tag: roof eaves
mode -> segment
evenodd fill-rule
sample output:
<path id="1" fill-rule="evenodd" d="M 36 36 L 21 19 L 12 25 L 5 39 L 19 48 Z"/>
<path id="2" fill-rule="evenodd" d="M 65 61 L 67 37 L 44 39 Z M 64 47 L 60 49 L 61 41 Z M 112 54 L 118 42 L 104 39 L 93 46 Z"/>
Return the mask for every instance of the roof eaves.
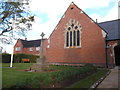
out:
<path id="1" fill-rule="evenodd" d="M 109 23 L 107 22 L 119 21 L 120 19 L 114 19 L 116 20 L 106 21 L 98 23 L 98 24 Z"/>
<path id="2" fill-rule="evenodd" d="M 22 48 L 24 48 L 24 46 L 22 40 L 24 39 L 19 39 L 22 45 Z"/>
<path id="3" fill-rule="evenodd" d="M 75 4 L 74 5 L 79 9 L 89 18 L 99 27 L 107 34 L 109 34 L 97 23 L 89 16 L 81 9 Z"/>

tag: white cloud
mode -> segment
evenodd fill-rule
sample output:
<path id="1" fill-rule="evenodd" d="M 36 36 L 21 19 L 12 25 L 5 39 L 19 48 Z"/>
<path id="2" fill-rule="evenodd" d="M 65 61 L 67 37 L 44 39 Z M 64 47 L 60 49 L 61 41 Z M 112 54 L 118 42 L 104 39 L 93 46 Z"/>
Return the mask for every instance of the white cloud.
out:
<path id="1" fill-rule="evenodd" d="M 117 2 L 116 4 L 110 11 L 103 19 L 105 21 L 107 21 L 110 20 L 108 21 L 118 19 L 118 7 Z"/>
<path id="2" fill-rule="evenodd" d="M 116 2 L 115 6 L 103 17 L 98 14 L 94 13 L 89 16 L 95 21 L 97 18 L 98 22 L 103 22 L 113 20 L 118 19 L 118 3 Z"/>
<path id="3" fill-rule="evenodd" d="M 39 18 L 36 19 L 38 20 L 35 24 L 34 26 L 33 24 L 33 31 L 34 29 L 37 33 L 41 32 L 40 33 L 43 31 L 46 35 L 47 39 L 51 33 L 54 29 L 56 24 L 57 24 L 60 19 L 59 15 L 62 16 L 67 9 L 71 2 L 73 1 L 77 6 L 83 10 L 86 10 L 88 8 L 95 8 L 106 7 L 108 6 L 110 2 L 117 2 L 117 0 L 103 0 L 105 1 L 97 0 L 48 0 L 50 1 L 46 0 L 32 0 L 31 3 L 32 1 L 30 8 L 32 11 L 36 11 L 39 10 L 39 11 L 47 14 L 49 19 L 49 21 L 43 24 L 40 24 L 39 22 Z M 100 15 L 94 13 L 91 15 L 89 16 L 95 20 L 96 18 L 100 21 L 99 22 L 105 21 L 103 20 L 108 20 L 117 16 L 114 15 L 113 17 L 112 11 L 114 13 L 117 11 L 113 8 L 105 17 L 101 17 Z M 110 15 L 112 15 L 111 17 L 110 19 Z"/>

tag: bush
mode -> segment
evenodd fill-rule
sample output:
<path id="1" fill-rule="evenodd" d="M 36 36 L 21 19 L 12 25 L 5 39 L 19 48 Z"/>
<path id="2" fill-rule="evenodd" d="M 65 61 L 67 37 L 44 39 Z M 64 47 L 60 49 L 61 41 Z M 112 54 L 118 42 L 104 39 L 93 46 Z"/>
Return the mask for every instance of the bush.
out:
<path id="1" fill-rule="evenodd" d="M 11 55 L 9 54 L 2 54 L 2 63 L 10 63 Z"/>
<path id="2" fill-rule="evenodd" d="M 90 72 L 96 70 L 96 68 L 92 65 L 85 65 L 84 67 L 78 68 L 74 69 L 76 68 L 69 69 L 62 71 L 57 72 L 53 72 L 49 73 L 52 75 L 50 75 L 54 83 L 58 83 L 65 79 L 76 76 L 83 73 Z"/>
<path id="3" fill-rule="evenodd" d="M 31 63 L 35 63 L 37 58 L 38 58 L 40 57 L 35 55 L 21 54 L 14 54 L 13 61 L 15 63 L 21 63 L 23 58 L 24 60 L 25 58 L 29 59 Z M 11 58 L 11 54 L 2 54 L 2 63 L 10 63 Z"/>
<path id="4" fill-rule="evenodd" d="M 46 74 L 41 74 L 40 76 L 34 75 L 36 76 L 30 77 L 28 75 L 28 77 L 21 81 L 17 83 L 15 84 L 17 85 L 12 86 L 11 89 L 15 89 L 18 88 L 16 89 L 27 88 L 41 88 L 45 86 L 45 87 L 50 86 L 50 85 L 52 82 L 51 77 L 50 77 Z"/>
<path id="5" fill-rule="evenodd" d="M 26 88 L 31 88 L 31 83 L 32 79 L 31 78 L 27 78 L 23 81 L 17 82 L 16 85 L 13 86 L 9 89 L 19 89 L 17 88 L 21 89 Z"/>
<path id="6" fill-rule="evenodd" d="M 72 68 L 66 69 L 62 71 L 51 72 L 47 73 L 42 73 L 39 75 L 28 76 L 28 77 L 18 83 L 16 83 L 16 85 L 12 88 L 39 88 L 50 87 L 48 86 L 53 85 L 59 83 L 64 80 L 67 79 L 72 78 L 70 77 L 75 77 L 83 73 L 91 72 L 94 71 L 95 67 L 94 69 L 94 66 L 88 65 L 86 65 L 83 67 L 77 68 L 79 67 L 75 68 Z"/>
<path id="7" fill-rule="evenodd" d="M 84 65 L 87 67 L 93 67 L 93 64 L 88 63 Z"/>
<path id="8" fill-rule="evenodd" d="M 14 57 L 14 62 L 17 63 L 21 63 L 22 61 L 22 59 L 29 59 L 31 63 L 33 63 L 37 61 L 35 60 L 39 57 L 34 55 L 21 54 L 15 54 Z"/>

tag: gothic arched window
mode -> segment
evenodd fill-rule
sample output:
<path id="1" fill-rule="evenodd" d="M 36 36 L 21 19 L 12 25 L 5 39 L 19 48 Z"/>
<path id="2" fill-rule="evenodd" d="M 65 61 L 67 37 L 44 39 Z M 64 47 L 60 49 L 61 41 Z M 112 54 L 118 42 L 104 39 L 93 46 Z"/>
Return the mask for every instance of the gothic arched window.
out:
<path id="1" fill-rule="evenodd" d="M 72 19 L 70 19 L 65 28 L 65 47 L 71 48 L 80 47 L 81 45 L 80 36 L 81 38 L 81 30 L 82 28 L 78 21 L 76 21 Z"/>

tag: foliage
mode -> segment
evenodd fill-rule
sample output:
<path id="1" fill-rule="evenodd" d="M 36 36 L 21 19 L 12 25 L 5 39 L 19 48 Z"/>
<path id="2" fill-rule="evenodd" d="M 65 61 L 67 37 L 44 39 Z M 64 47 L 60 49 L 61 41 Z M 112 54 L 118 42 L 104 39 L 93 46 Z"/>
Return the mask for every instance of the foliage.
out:
<path id="1" fill-rule="evenodd" d="M 11 81 L 15 81 L 14 84 L 13 86 L 12 84 L 12 88 L 38 88 L 49 87 L 49 86 L 54 84 L 57 83 L 58 83 L 66 79 L 68 79 L 75 76 L 80 75 L 78 74 L 89 72 L 94 70 L 94 68 L 92 67 L 85 67 L 87 66 L 83 67 L 78 67 L 62 66 L 55 66 L 60 68 L 56 68 L 59 69 L 58 71 L 54 72 L 38 73 L 36 73 L 32 72 L 34 73 L 24 72 L 24 73 L 19 71 L 18 73 L 18 71 L 16 72 L 14 68 L 14 74 L 18 76 L 15 76 L 15 78 L 19 77 L 20 75 L 20 79 L 22 79 L 16 82 L 17 81 L 12 78 L 14 77 L 10 78 L 14 80 Z M 2 79 L 6 79 L 7 77 L 4 77 L 4 74 L 3 72 L 3 76 L 4 78 Z M 4 83 L 8 84 L 5 82 L 3 82 L 4 85 Z M 50 66 L 50 68 L 52 67 L 54 66 Z M 12 71 L 9 72 L 12 73 Z M 62 67 L 62 71 L 61 69 Z M 2 71 L 4 72 L 4 70 Z M 54 68 L 55 70 L 55 67 Z"/>
<path id="2" fill-rule="evenodd" d="M 58 83 L 66 79 L 68 79 L 77 75 L 80 75 L 82 73 L 90 72 L 94 70 L 96 69 L 92 67 L 94 66 L 91 66 L 87 65 L 89 66 L 80 67 L 64 66 L 57 66 L 51 65 L 50 68 L 58 70 L 54 72 L 27 72 L 21 71 L 19 70 L 24 70 L 29 68 L 32 64 L 33 63 L 13 63 L 13 66 L 16 68 L 2 68 L 3 84 L 3 89 L 5 88 L 9 88 L 14 89 L 14 88 L 18 89 L 25 88 L 39 88 L 48 87 L 56 83 Z M 93 74 L 82 80 L 73 85 L 72 85 L 68 88 L 88 88 L 101 77 L 106 74 L 105 73 L 109 70 L 104 69 L 100 69 L 99 71 L 94 74 Z M 3 63 L 2 67 L 8 67 L 9 65 L 7 63 Z"/>
<path id="3" fill-rule="evenodd" d="M 24 70 L 29 68 L 33 63 L 13 63 L 13 68 L 9 68 L 9 65 L 11 64 L 6 63 L 2 63 L 2 68 L 3 66 L 2 71 L 2 87 L 5 88 L 10 88 L 10 87 L 15 85 L 19 83 L 20 82 L 24 81 L 25 79 L 31 77 L 29 76 L 34 76 L 34 74 L 27 72 L 21 71 L 19 70 Z M 19 84 L 19 86 L 24 86 L 21 84 L 23 83 Z"/>
<path id="4" fill-rule="evenodd" d="M 16 63 L 21 63 L 23 58 L 24 60 L 25 58 L 29 59 L 31 63 L 37 62 L 36 61 L 36 59 L 40 57 L 38 56 L 25 54 L 14 54 L 13 62 Z M 10 63 L 11 57 L 11 55 L 9 54 L 2 54 L 2 63 Z"/>
<path id="5" fill-rule="evenodd" d="M 33 20 L 34 22 L 34 17 L 30 12 L 28 9 L 29 3 L 25 4 L 27 3 L 17 2 L 21 0 L 13 0 L 16 2 L 9 2 L 9 0 L 5 0 L 7 1 L 0 2 L 0 40 L 3 44 L 4 43 L 10 44 L 12 41 L 12 40 L 17 38 L 17 36 L 25 36 L 26 33 L 29 29 L 30 31 L 30 29 L 32 25 Z"/>
<path id="6" fill-rule="evenodd" d="M 35 63 L 37 58 L 40 56 L 31 55 L 25 54 L 14 54 L 14 62 L 17 63 L 17 62 L 20 63 L 22 62 L 22 59 L 26 58 L 30 60 L 31 63 Z"/>
<path id="7" fill-rule="evenodd" d="M 10 61 L 11 55 L 9 54 L 2 54 L 2 63 L 10 63 Z"/>
<path id="8" fill-rule="evenodd" d="M 83 66 L 85 67 L 77 68 L 73 68 L 65 70 L 58 72 L 52 72 L 51 75 L 52 78 L 55 83 L 57 83 L 61 82 L 61 81 L 71 77 L 73 77 L 83 73 L 91 71 L 96 69 L 96 68 L 89 66 Z"/>
<path id="9" fill-rule="evenodd" d="M 93 64 L 87 63 L 88 64 L 84 64 L 86 65 L 84 66 L 93 67 Z"/>
<path id="10" fill-rule="evenodd" d="M 107 73 L 105 72 L 109 72 L 107 71 L 109 70 L 103 69 L 101 70 L 100 70 L 97 72 L 91 75 L 86 78 L 75 83 L 68 87 L 66 88 L 89 88 L 102 77 Z"/>

